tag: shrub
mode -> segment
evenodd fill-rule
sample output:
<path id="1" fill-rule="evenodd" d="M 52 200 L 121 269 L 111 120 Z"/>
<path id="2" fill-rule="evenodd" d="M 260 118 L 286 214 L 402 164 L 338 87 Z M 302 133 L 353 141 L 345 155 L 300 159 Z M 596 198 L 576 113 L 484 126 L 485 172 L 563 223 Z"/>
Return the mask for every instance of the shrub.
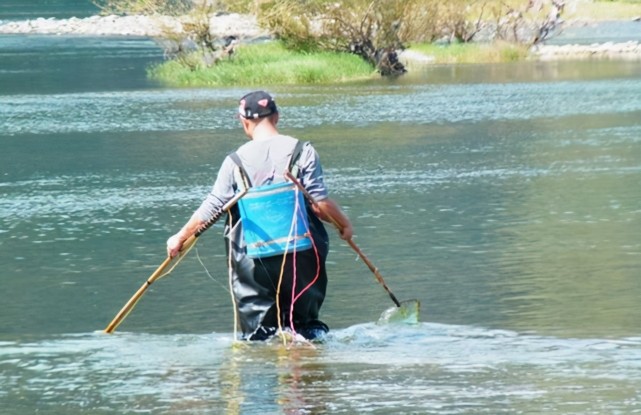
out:
<path id="1" fill-rule="evenodd" d="M 384 74 L 397 74 L 405 71 L 396 58 L 395 51 L 404 48 L 407 41 L 417 39 L 434 39 L 434 20 L 438 0 L 348 0 L 340 2 L 321 0 L 298 1 L 294 0 L 273 0 L 262 3 L 259 15 L 260 22 L 263 24 L 289 47 L 304 50 L 328 50 L 354 53 L 360 56 Z"/>
<path id="2" fill-rule="evenodd" d="M 168 62 L 150 69 L 151 78 L 167 83 L 179 86 L 203 85 L 214 86 L 241 85 L 267 85 L 311 83 L 316 84 L 331 83 L 362 78 L 369 78 L 373 72 L 370 66 L 361 59 L 353 55 L 333 52 L 297 52 L 286 49 L 281 42 L 264 43 L 238 46 L 233 59 L 220 61 L 215 67 L 197 66 L 191 69 L 175 61 Z"/>

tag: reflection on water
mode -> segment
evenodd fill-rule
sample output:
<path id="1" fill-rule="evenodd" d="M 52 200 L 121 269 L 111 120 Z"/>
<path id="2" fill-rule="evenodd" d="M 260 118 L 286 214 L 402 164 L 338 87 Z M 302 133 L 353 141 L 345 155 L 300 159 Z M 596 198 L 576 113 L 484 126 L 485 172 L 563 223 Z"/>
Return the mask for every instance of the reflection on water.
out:
<path id="1" fill-rule="evenodd" d="M 26 105 L 33 110 L 46 111 L 46 107 L 50 110 L 56 111 L 54 106 L 42 100 L 53 99 L 44 94 L 67 94 L 74 91 L 104 91 L 149 88 L 157 86 L 146 78 L 144 66 L 162 60 L 162 53 L 151 39 L 114 37 L 110 38 L 90 38 L 77 36 L 15 35 L 0 35 L 0 76 L 2 80 L 0 87 L 0 100 L 12 110 L 18 110 L 18 114 L 3 112 L 2 117 L 7 116 L 20 121 L 26 121 L 20 108 Z M 83 97 L 80 104 L 84 114 L 90 114 L 100 107 L 99 103 Z M 17 98 L 25 103 L 14 103 L 19 107 L 13 108 L 12 98 Z M 65 107 L 65 100 L 63 95 L 60 104 Z M 84 115 L 73 112 L 77 117 Z M 0 125 L 7 125 L 3 121 Z"/>
<path id="2" fill-rule="evenodd" d="M 287 349 L 269 346 L 232 348 L 232 319 L 220 225 L 214 226 L 172 275 L 153 285 L 115 335 L 87 334 L 103 327 L 164 258 L 164 240 L 185 221 L 210 187 L 222 158 L 245 140 L 234 116 L 235 101 L 246 89 L 165 89 L 146 81 L 143 68 L 160 58 L 154 45 L 146 40 L 28 38 L 0 36 L 0 277 L 4 283 L 0 295 L 0 404 L 5 414 L 156 413 L 179 414 L 224 413 L 491 413 L 631 413 L 641 411 L 638 389 L 641 357 L 638 271 L 641 267 L 641 67 L 624 62 L 438 66 L 395 81 L 379 80 L 348 86 L 274 88 L 282 110 L 282 131 L 312 141 L 321 154 L 329 187 L 354 221 L 357 244 L 375 264 L 399 300 L 421 300 L 421 323 L 411 326 L 375 325 L 381 312 L 394 304 L 350 248 L 332 234 L 329 292 L 322 313 L 332 330 L 330 340 L 316 349 Z M 32 56 L 42 56 L 39 63 L 28 64 Z"/>

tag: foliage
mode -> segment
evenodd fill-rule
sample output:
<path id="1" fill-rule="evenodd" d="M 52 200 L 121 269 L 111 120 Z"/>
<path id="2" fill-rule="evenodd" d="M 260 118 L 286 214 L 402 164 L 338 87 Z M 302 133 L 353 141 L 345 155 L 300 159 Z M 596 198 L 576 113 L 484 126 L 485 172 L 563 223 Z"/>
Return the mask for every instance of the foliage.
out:
<path id="1" fill-rule="evenodd" d="M 528 50 L 527 46 L 504 42 L 494 42 L 492 43 L 463 43 L 437 44 L 433 43 L 412 45 L 412 49 L 430 56 L 434 59 L 434 62 L 439 64 L 470 63 L 485 63 L 508 62 L 518 61 L 524 58 L 528 55 Z"/>
<path id="2" fill-rule="evenodd" d="M 307 81 L 322 82 L 324 69 L 317 71 L 300 59 L 304 56 L 318 56 L 319 52 L 347 52 L 359 56 L 383 75 L 398 75 L 407 71 L 396 55 L 411 43 L 442 41 L 470 43 L 483 31 L 486 39 L 504 41 L 530 45 L 541 41 L 554 32 L 563 10 L 563 0 L 450 0 L 446 2 L 439 0 L 346 0 L 338 2 L 334 0 L 92 0 L 106 12 L 122 14 L 178 15 L 182 26 L 179 30 L 167 26 L 159 42 L 165 49 L 166 56 L 187 71 L 197 73 L 186 77 L 201 76 L 205 67 L 220 66 L 220 71 L 207 73 L 207 84 L 225 71 L 236 46 L 235 39 L 217 39 L 213 37 L 211 25 L 213 15 L 221 10 L 253 13 L 257 15 L 260 23 L 278 38 L 286 48 L 301 52 L 296 61 L 297 73 L 307 73 Z M 513 58 L 521 54 L 517 47 L 507 54 Z M 173 65 L 166 65 L 167 70 L 176 73 L 181 72 Z M 299 75 L 288 74 L 289 79 Z M 234 78 L 230 73 L 226 78 Z"/>
<path id="3" fill-rule="evenodd" d="M 257 14 L 262 0 L 221 0 L 222 5 L 224 10 L 231 12 L 249 14 Z"/>
<path id="4" fill-rule="evenodd" d="M 505 3 L 499 3 L 492 6 L 492 10 L 496 29 L 495 38 L 500 40 L 530 45 L 542 42 L 554 33 L 557 29 L 561 21 L 561 16 L 564 10 L 565 4 L 563 0 L 529 0 L 526 4 L 512 5 Z"/>
<path id="5" fill-rule="evenodd" d="M 272 0 L 262 1 L 259 10 L 259 21 L 289 47 L 302 50 L 321 50 L 344 51 L 357 54 L 373 65 L 383 74 L 403 73 L 404 69 L 396 60 L 395 51 L 404 49 L 410 42 L 432 42 L 438 39 L 460 42 L 472 42 L 482 30 L 487 38 L 530 45 L 539 42 L 554 33 L 563 10 L 563 2 L 559 0 L 536 0 L 507 2 L 502 0 L 450 0 L 446 2 L 438 0 L 348 0 L 340 2 L 325 0 Z"/>
<path id="6" fill-rule="evenodd" d="M 359 55 L 384 74 L 403 72 L 395 56 L 395 51 L 404 48 L 404 44 L 411 39 L 432 39 L 435 35 L 432 21 L 438 0 L 348 0 L 340 2 L 321 0 L 298 1 L 294 0 L 274 0 L 261 3 L 259 21 L 263 24 L 289 47 L 304 50 L 312 50 L 316 49 L 349 52 Z"/>
<path id="7" fill-rule="evenodd" d="M 451 0 L 439 4 L 437 11 L 436 27 L 435 31 L 447 38 L 449 41 L 466 42 L 471 42 L 478 33 L 482 30 L 488 5 L 488 1 L 482 0 Z"/>
<path id="8" fill-rule="evenodd" d="M 129 14 L 142 14 L 154 16 L 172 16 L 179 17 L 181 24 L 177 27 L 164 25 L 159 19 L 158 23 L 162 29 L 162 35 L 157 41 L 164 49 L 166 58 L 175 60 L 181 64 L 193 70 L 202 65 L 210 66 L 233 53 L 234 44 L 233 39 L 223 40 L 217 39 L 212 35 L 211 24 L 211 17 L 225 5 L 218 0 L 92 0 L 106 13 Z"/>
<path id="9" fill-rule="evenodd" d="M 372 68 L 361 59 L 353 55 L 330 52 L 296 52 L 286 49 L 280 41 L 239 46 L 232 59 L 221 61 L 214 67 L 198 66 L 191 69 L 175 61 L 171 61 L 151 68 L 149 72 L 151 77 L 162 82 L 179 86 L 203 85 L 212 86 L 245 85 L 264 85 L 310 83 L 315 84 L 332 83 L 347 80 L 371 78 Z"/>

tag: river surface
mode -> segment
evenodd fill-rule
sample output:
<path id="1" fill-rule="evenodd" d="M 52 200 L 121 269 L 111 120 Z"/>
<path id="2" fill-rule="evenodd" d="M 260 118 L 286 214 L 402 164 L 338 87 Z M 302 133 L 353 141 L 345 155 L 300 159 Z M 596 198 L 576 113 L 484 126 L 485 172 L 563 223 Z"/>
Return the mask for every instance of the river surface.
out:
<path id="1" fill-rule="evenodd" d="M 90 16 L 99 12 L 99 8 L 93 4 L 92 0 L 3 0 L 0 3 L 0 21 L 22 20 L 40 18 L 67 18 L 74 17 L 81 18 Z"/>
<path id="2" fill-rule="evenodd" d="M 144 70 L 163 56 L 148 39 L 0 36 L 0 412 L 4 414 L 307 414 L 311 413 L 432 414 L 628 414 L 641 412 L 641 67 L 635 62 L 553 62 L 429 67 L 400 79 L 325 86 L 271 88 L 281 107 L 281 131 L 313 142 L 320 153 L 331 192 L 353 220 L 357 244 L 375 264 L 399 300 L 418 299 L 423 304 L 418 325 L 377 324 L 379 314 L 394 304 L 354 252 L 333 234 L 329 267 L 330 288 L 321 316 L 332 328 L 328 341 L 315 347 L 273 345 L 234 346 L 232 309 L 227 288 L 221 226 L 213 226 L 172 274 L 154 284 L 113 336 L 100 332 L 164 258 L 164 240 L 181 226 L 207 192 L 225 155 L 245 141 L 234 114 L 238 99 L 248 88 L 172 89 L 147 81 Z"/>

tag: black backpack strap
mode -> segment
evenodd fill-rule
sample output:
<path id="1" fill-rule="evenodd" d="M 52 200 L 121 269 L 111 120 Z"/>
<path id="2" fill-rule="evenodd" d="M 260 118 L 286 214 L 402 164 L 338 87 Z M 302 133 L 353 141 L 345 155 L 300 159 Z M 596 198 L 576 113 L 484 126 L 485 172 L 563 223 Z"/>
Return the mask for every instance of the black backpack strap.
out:
<path id="1" fill-rule="evenodd" d="M 238 166 L 237 172 L 239 177 L 236 177 L 236 173 L 235 175 L 236 183 L 245 187 L 241 190 L 249 189 L 251 186 L 251 182 L 247 173 L 237 153 L 235 152 L 229 154 L 230 159 Z"/>
<path id="2" fill-rule="evenodd" d="M 294 177 L 298 176 L 299 169 L 297 165 L 298 160 L 302 153 L 303 147 L 309 142 L 303 142 L 298 140 L 295 146 L 288 166 L 288 170 Z"/>

